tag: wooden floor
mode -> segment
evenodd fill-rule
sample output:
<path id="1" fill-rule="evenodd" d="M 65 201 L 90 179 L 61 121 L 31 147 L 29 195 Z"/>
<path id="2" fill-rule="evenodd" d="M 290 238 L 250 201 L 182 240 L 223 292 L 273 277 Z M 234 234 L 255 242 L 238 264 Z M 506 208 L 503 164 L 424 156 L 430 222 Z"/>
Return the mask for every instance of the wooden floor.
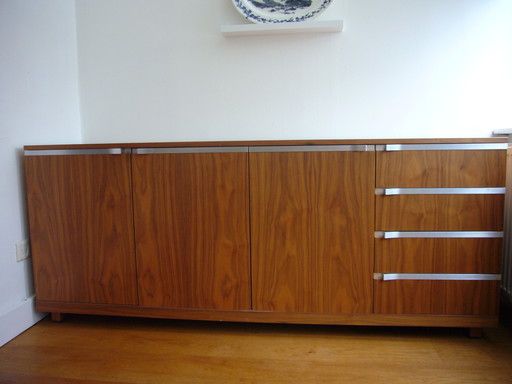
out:
<path id="1" fill-rule="evenodd" d="M 463 329 L 354 327 L 338 326 L 312 326 L 216 323 L 144 319 L 70 316 L 62 323 L 53 323 L 47 318 L 0 349 L 0 383 L 74 384 L 139 383 L 364 383 L 428 383 L 487 384 L 512 383 L 512 325 L 507 321 L 501 328 L 486 330 L 482 339 L 469 339 Z"/>

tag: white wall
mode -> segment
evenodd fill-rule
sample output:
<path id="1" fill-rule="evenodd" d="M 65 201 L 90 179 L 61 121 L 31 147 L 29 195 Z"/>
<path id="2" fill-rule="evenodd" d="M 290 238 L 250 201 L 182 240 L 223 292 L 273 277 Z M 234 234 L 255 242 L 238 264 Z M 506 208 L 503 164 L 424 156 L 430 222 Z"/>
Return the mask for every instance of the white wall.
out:
<path id="1" fill-rule="evenodd" d="M 246 22 L 229 0 L 77 0 L 77 26 L 84 141 L 89 142 L 265 139 L 440 137 L 489 137 L 493 129 L 512 127 L 512 0 L 335 0 L 321 19 L 343 18 L 346 27 L 341 34 L 231 38 L 225 38 L 219 33 L 220 25 Z"/>
<path id="2" fill-rule="evenodd" d="M 81 134 L 78 95 L 78 83 L 76 49 L 75 5 L 72 1 L 61 0 L 28 1 L 24 0 L 0 0 L 0 205 L 1 209 L 0 222 L 0 346 L 41 318 L 33 310 L 33 293 L 30 260 L 16 262 L 15 244 L 28 236 L 23 188 L 22 147 L 26 144 L 81 142 Z"/>

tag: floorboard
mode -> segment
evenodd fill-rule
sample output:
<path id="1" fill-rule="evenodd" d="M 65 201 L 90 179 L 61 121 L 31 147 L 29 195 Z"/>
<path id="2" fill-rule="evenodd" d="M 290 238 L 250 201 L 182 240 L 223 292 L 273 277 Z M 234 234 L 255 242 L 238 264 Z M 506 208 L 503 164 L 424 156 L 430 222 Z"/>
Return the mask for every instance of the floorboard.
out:
<path id="1" fill-rule="evenodd" d="M 501 328 L 485 330 L 482 339 L 469 339 L 466 330 L 450 328 L 428 328 L 313 326 L 221 323 L 70 315 L 61 323 L 54 323 L 48 317 L 0 349 L 0 383 L 31 384 L 70 384 L 221 383 L 418 383 L 452 384 L 512 383 L 512 327 L 509 320 L 503 319 Z"/>

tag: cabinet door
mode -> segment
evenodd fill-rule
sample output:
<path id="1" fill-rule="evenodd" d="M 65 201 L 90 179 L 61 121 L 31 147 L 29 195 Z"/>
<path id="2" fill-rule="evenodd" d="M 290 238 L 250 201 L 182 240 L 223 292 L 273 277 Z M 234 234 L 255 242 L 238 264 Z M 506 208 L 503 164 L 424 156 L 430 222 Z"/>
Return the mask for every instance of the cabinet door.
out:
<path id="1" fill-rule="evenodd" d="M 346 150 L 334 151 L 300 152 L 300 148 L 286 149 L 298 152 L 266 152 L 250 153 L 251 195 L 251 223 L 253 290 L 253 309 L 261 311 L 345 313 L 369 313 L 372 309 L 374 186 L 374 152 Z"/>
<path id="2" fill-rule="evenodd" d="M 111 155 L 107 154 L 77 155 L 72 150 L 69 155 L 26 156 L 25 161 L 27 197 L 36 294 L 36 300 L 104 304 L 137 304 L 135 253 L 133 243 L 130 158 L 125 154 Z"/>
<path id="3" fill-rule="evenodd" d="M 171 153 L 180 149 L 167 149 L 155 150 L 148 154 L 133 154 L 134 203 L 140 300 L 143 306 L 161 307 L 236 310 L 250 309 L 250 281 L 248 221 L 248 155 L 245 147 L 245 153 Z"/>

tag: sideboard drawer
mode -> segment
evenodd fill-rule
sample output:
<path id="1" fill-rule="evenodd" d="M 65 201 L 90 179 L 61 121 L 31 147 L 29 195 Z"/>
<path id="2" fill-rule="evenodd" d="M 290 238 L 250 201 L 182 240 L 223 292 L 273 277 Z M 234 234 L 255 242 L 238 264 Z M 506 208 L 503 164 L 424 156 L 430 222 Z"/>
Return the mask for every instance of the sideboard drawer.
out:
<path id="1" fill-rule="evenodd" d="M 506 162 L 506 150 L 409 150 L 377 151 L 376 188 L 388 188 L 393 187 L 412 188 L 499 187 L 505 186 Z M 414 144 L 409 147 L 414 148 Z"/>
<path id="2" fill-rule="evenodd" d="M 495 274 L 500 273 L 502 238 L 404 238 L 392 239 L 376 238 L 375 243 L 375 271 L 383 273 L 442 273 Z"/>
<path id="3" fill-rule="evenodd" d="M 390 281 L 376 280 L 374 284 L 374 313 L 379 314 L 407 314 L 430 315 L 497 315 L 499 306 L 499 280 L 483 281 L 422 280 L 404 280 Z"/>
<path id="4" fill-rule="evenodd" d="M 381 231 L 390 230 L 405 231 L 409 230 L 418 231 L 438 230 L 473 231 L 485 230 L 490 231 L 497 231 L 502 229 L 503 221 L 503 214 L 504 194 L 476 194 L 474 195 L 395 195 L 391 196 L 381 195 L 376 195 L 376 230 Z"/>

